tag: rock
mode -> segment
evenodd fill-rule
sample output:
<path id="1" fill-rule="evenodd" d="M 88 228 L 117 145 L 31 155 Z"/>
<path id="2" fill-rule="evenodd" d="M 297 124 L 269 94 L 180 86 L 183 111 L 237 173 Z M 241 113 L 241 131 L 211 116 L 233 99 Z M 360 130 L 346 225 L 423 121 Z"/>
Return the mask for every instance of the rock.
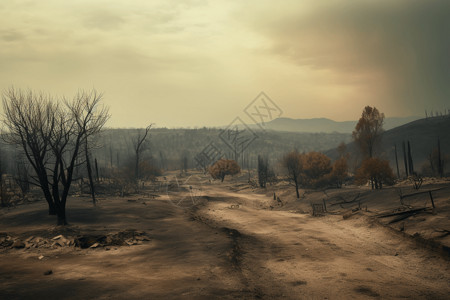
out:
<path id="1" fill-rule="evenodd" d="M 58 241 L 57 241 L 51 246 L 56 246 L 63 247 L 64 245 L 62 242 Z"/>
<path id="2" fill-rule="evenodd" d="M 69 244 L 70 241 L 64 237 L 60 238 L 58 241 L 61 245 L 62 246 L 67 246 L 65 245 Z"/>
<path id="3" fill-rule="evenodd" d="M 100 246 L 99 243 L 95 243 L 88 248 L 96 248 Z"/>
<path id="4" fill-rule="evenodd" d="M 0 232 L 0 246 L 1 246 L 3 242 L 9 239 L 9 238 L 6 232 Z"/>
<path id="5" fill-rule="evenodd" d="M 14 241 L 12 240 L 7 239 L 5 240 L 1 242 L 0 241 L 0 246 L 3 247 L 11 247 L 9 246 L 13 245 Z"/>
<path id="6" fill-rule="evenodd" d="M 41 260 L 45 257 L 42 255 L 37 258 L 40 260 Z"/>
<path id="7" fill-rule="evenodd" d="M 12 247 L 18 249 L 25 248 L 25 243 L 20 240 L 16 240 L 12 245 Z"/>
<path id="8" fill-rule="evenodd" d="M 53 274 L 52 270 L 48 270 L 44 272 L 44 275 L 49 275 Z"/>
<path id="9" fill-rule="evenodd" d="M 104 244 L 107 238 L 106 236 L 102 235 L 86 235 L 78 237 L 74 240 L 75 245 L 83 249 L 89 248 L 93 245 L 97 243 L 100 245 L 100 244 Z"/>

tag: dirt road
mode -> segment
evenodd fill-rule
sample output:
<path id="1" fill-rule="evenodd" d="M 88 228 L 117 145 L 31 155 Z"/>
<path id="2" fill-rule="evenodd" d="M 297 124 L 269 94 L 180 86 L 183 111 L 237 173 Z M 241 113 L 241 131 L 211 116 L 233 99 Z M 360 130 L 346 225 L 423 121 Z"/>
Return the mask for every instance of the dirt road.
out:
<path id="1" fill-rule="evenodd" d="M 25 239 L 30 236 L 56 235 L 71 232 L 101 234 L 133 229 L 145 232 L 151 240 L 134 246 L 101 247 L 85 249 L 70 247 L 16 249 L 6 248 L 0 249 L 0 299 L 260 299 L 355 299 L 376 298 L 447 299 L 450 292 L 450 267 L 448 261 L 420 248 L 403 237 L 377 225 L 368 225 L 367 220 L 360 218 L 343 219 L 333 215 L 315 218 L 309 215 L 268 209 L 271 198 L 253 193 L 231 191 L 228 186 L 211 184 L 203 189 L 202 204 L 192 210 L 179 208 L 162 195 L 155 199 L 141 199 L 114 198 L 100 199 L 98 208 L 93 208 L 88 199 L 70 199 L 68 210 L 70 230 L 53 227 L 54 218 L 47 216 L 44 203 L 36 203 L 1 212 L 0 231 Z M 43 275 L 47 270 L 53 270 L 51 275 Z"/>
<path id="2" fill-rule="evenodd" d="M 366 219 L 357 217 L 346 221 L 340 216 L 331 215 L 317 218 L 304 214 L 260 209 L 260 204 L 268 201 L 267 197 L 263 195 L 229 192 L 221 188 L 210 189 L 209 203 L 197 213 L 206 218 L 205 222 L 217 227 L 225 227 L 236 230 L 240 233 L 235 239 L 237 267 L 243 282 L 261 298 L 322 299 L 340 299 L 377 298 L 392 299 L 399 298 L 422 299 L 447 299 L 450 294 L 450 267 L 449 262 L 420 248 L 400 235 L 375 224 L 368 225 Z"/>

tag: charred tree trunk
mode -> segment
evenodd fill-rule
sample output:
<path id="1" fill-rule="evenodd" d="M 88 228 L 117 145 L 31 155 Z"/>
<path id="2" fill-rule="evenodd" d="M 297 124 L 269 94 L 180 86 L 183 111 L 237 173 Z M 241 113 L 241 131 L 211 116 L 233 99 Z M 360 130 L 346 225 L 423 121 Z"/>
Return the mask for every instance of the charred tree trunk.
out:
<path id="1" fill-rule="evenodd" d="M 90 162 L 88 148 L 88 143 L 86 138 L 85 145 L 85 154 L 86 164 L 88 175 L 89 182 L 93 205 L 96 206 L 95 189 L 94 183 L 92 175 L 92 171 Z"/>
<path id="2" fill-rule="evenodd" d="M 136 141 L 134 145 L 135 157 L 135 179 L 136 183 L 138 182 L 140 174 L 139 173 L 140 153 L 142 150 L 142 148 L 141 147 L 144 142 L 145 141 L 149 131 L 151 128 L 152 124 L 150 124 L 145 130 L 145 131 L 142 137 L 141 136 L 139 131 Z"/>
<path id="3" fill-rule="evenodd" d="M 396 164 L 397 178 L 400 178 L 399 167 L 398 163 L 397 148 L 395 144 L 394 143 L 395 158 Z"/>
<path id="4" fill-rule="evenodd" d="M 407 178 L 409 174 L 408 173 L 408 163 L 407 159 L 406 152 L 405 142 L 403 140 L 402 144 L 403 156 L 404 160 L 405 174 Z"/>
<path id="5" fill-rule="evenodd" d="M 438 147 L 437 145 L 438 156 L 437 161 L 438 159 L 438 172 L 440 177 L 442 178 L 443 176 L 443 166 L 441 158 L 441 153 L 440 140 L 438 137 Z"/>
<path id="6" fill-rule="evenodd" d="M 57 208 L 56 210 L 57 220 L 57 225 L 62 226 L 68 225 L 66 217 L 65 204 L 61 203 L 60 203 Z"/>
<path id="7" fill-rule="evenodd" d="M 99 172 L 97 160 L 95 157 L 94 162 L 96 174 L 96 182 L 99 183 L 100 179 L 99 180 L 100 176 L 99 178 Z"/>
<path id="8" fill-rule="evenodd" d="M 297 177 L 295 173 L 294 172 L 293 177 L 294 181 L 296 190 L 296 195 L 297 199 L 300 199 L 299 190 L 298 178 Z"/>
<path id="9" fill-rule="evenodd" d="M 411 153 L 411 148 L 409 140 L 407 143 L 408 149 L 408 159 L 409 169 L 409 173 L 410 175 L 414 174 L 414 170 L 413 161 Z"/>
<path id="10" fill-rule="evenodd" d="M 112 168 L 113 164 L 113 152 L 111 144 L 110 144 L 109 148 L 110 162 L 110 168 Z"/>
<path id="11" fill-rule="evenodd" d="M 137 183 L 139 176 L 139 159 L 140 161 L 139 153 L 140 155 L 139 150 L 139 148 L 136 148 L 135 153 L 135 179 Z"/>

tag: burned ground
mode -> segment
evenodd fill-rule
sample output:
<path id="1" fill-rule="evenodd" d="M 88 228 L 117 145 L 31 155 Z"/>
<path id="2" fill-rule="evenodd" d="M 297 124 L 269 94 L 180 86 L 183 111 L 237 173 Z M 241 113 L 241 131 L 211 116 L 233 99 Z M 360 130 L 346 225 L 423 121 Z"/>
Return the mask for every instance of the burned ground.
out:
<path id="1" fill-rule="evenodd" d="M 93 207 L 88 197 L 72 197 L 68 204 L 68 219 L 71 225 L 64 227 L 53 226 L 54 218 L 47 215 L 45 202 L 37 202 L 1 210 L 0 261 L 0 299 L 49 299 L 54 298 L 77 299 L 119 299 L 166 298 L 209 299 L 214 298 L 235 299 L 312 298 L 316 299 L 351 298 L 384 298 L 445 299 L 449 293 L 449 258 L 426 243 L 431 241 L 437 246 L 448 245 L 449 203 L 448 190 L 442 189 L 434 194 L 435 210 L 427 209 L 398 222 L 387 224 L 388 218 L 377 218 L 382 213 L 410 210 L 423 205 L 430 207 L 425 198 L 419 198 L 406 205 L 400 206 L 396 188 L 402 187 L 405 193 L 411 188 L 407 185 L 372 192 L 368 188 L 346 187 L 340 190 L 303 191 L 301 200 L 296 200 L 292 188 L 281 183 L 264 190 L 252 188 L 239 178 L 228 180 L 223 184 L 211 182 L 199 175 L 190 184 L 199 186 L 202 192 L 193 202 L 188 194 L 186 204 L 179 206 L 164 192 L 159 192 L 159 197 L 148 197 L 144 194 L 127 197 L 101 197 L 97 207 Z M 311 215 L 311 203 L 321 204 L 324 199 L 328 210 L 318 218 Z M 447 182 L 425 184 L 422 189 L 448 188 Z M 280 200 L 274 200 L 274 191 Z"/>

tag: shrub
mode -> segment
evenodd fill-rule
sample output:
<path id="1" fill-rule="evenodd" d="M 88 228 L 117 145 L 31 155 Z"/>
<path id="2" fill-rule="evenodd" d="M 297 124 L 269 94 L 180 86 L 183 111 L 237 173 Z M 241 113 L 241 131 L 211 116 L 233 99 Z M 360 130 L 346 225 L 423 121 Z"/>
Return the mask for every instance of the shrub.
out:
<path id="1" fill-rule="evenodd" d="M 208 169 L 210 175 L 215 179 L 219 179 L 223 182 L 226 175 L 235 175 L 240 173 L 240 167 L 237 162 L 233 160 L 221 159 Z"/>
<path id="2" fill-rule="evenodd" d="M 357 184 L 364 184 L 368 181 L 370 181 L 373 189 L 382 189 L 383 184 L 390 185 L 394 184 L 394 180 L 395 178 L 392 169 L 389 165 L 389 163 L 387 160 L 383 160 L 376 158 L 368 158 L 362 162 L 361 166 L 356 173 L 355 180 Z"/>
<path id="3" fill-rule="evenodd" d="M 335 184 L 338 188 L 341 188 L 344 181 L 348 176 L 348 170 L 347 157 L 343 156 L 342 156 L 333 163 L 332 170 L 330 174 L 329 175 L 329 181 L 331 184 Z"/>
<path id="4" fill-rule="evenodd" d="M 321 153 L 317 152 L 309 152 L 302 156 L 303 163 L 303 167 L 304 183 L 308 186 L 313 187 L 317 187 L 322 186 L 327 184 L 328 179 L 326 175 L 330 173 L 332 169 L 331 164 L 331 160 L 325 155 Z"/>

